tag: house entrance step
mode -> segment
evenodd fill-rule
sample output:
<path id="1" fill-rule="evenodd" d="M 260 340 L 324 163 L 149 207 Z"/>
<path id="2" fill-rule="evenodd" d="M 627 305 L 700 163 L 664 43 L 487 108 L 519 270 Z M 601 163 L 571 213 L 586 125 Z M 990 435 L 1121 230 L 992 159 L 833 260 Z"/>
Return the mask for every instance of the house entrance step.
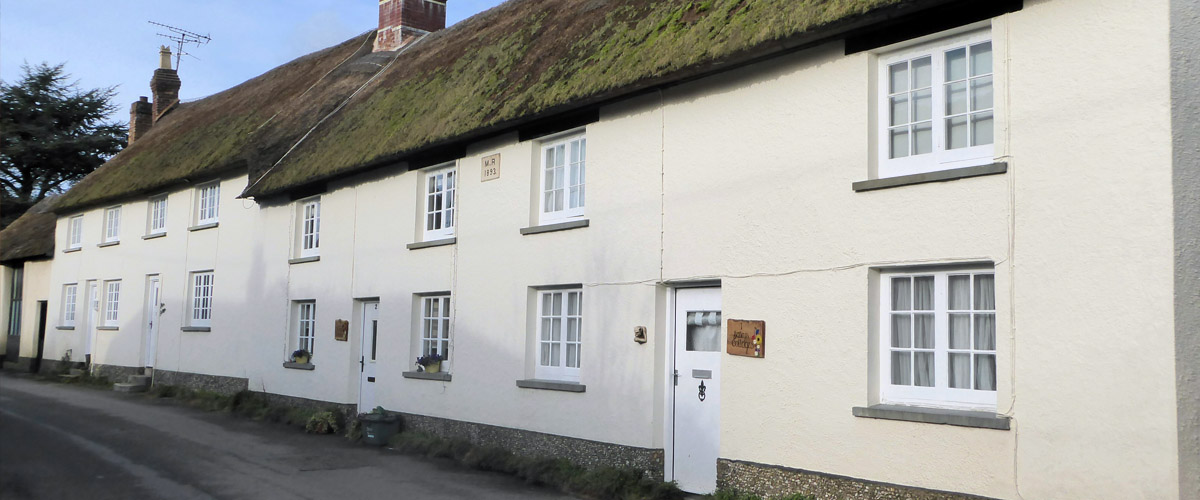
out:
<path id="1" fill-rule="evenodd" d="M 149 388 L 145 385 L 130 383 L 117 383 L 113 385 L 113 390 L 117 392 L 126 392 L 130 393 L 139 392 L 145 392 Z"/>

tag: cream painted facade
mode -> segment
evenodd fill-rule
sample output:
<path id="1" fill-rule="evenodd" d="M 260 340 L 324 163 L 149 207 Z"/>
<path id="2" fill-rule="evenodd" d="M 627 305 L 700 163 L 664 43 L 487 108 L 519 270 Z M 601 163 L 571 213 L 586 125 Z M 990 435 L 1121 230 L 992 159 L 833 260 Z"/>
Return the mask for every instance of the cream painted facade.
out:
<path id="1" fill-rule="evenodd" d="M 46 259 L 28 260 L 12 266 L 0 266 L 0 304 L 5 305 L 0 310 L 0 324 L 4 334 L 9 333 L 11 317 L 12 283 L 15 271 L 18 266 L 22 269 L 22 293 L 20 310 L 19 337 L 19 347 L 16 352 L 21 359 L 37 357 L 37 343 L 39 336 L 39 326 L 40 302 L 51 302 L 48 288 L 50 284 L 51 261 Z M 8 342 L 15 337 L 7 335 L 0 335 L 0 353 L 5 353 L 8 348 Z M 47 338 L 54 325 L 48 314 L 46 322 Z M 5 363 L 18 362 L 18 359 L 6 359 Z"/>
<path id="2" fill-rule="evenodd" d="M 48 332 L 45 357 L 56 360 L 69 348 L 80 361 L 92 337 L 93 363 L 142 367 L 148 276 L 161 277 L 164 308 L 153 363 L 155 369 L 247 379 L 250 390 L 339 403 L 358 404 L 363 301 L 380 302 L 376 404 L 392 410 L 650 449 L 670 447 L 671 284 L 720 281 L 723 317 L 765 320 L 769 332 L 764 360 L 721 355 L 720 458 L 909 486 L 1001 498 L 1186 499 L 1193 493 L 1179 491 L 1173 320 L 1171 130 L 1167 1 L 1028 0 L 1023 9 L 972 28 L 990 30 L 995 56 L 997 111 L 994 160 L 1008 164 L 1004 174 L 856 192 L 851 184 L 876 177 L 876 58 L 884 49 L 847 55 L 839 41 L 604 107 L 599 121 L 585 126 L 589 150 L 585 228 L 525 235 L 519 229 L 537 225 L 540 141 L 519 141 L 515 133 L 474 144 L 458 162 L 456 243 L 410 251 L 405 245 L 420 241 L 422 172 L 390 167 L 329 183 L 321 201 L 320 260 L 298 264 L 296 201 L 237 199 L 247 182 L 244 174 L 221 179 L 219 226 L 195 231 L 195 187 L 169 192 L 166 236 L 147 240 L 147 199 L 130 199 L 122 205 L 120 245 L 99 247 L 104 206 L 84 212 L 83 250 L 64 253 L 68 213 L 60 214 L 55 258 L 40 291 L 50 298 L 50 325 L 62 324 L 62 286 L 78 283 L 81 312 L 74 329 Z M 997 414 L 1011 418 L 1009 431 L 856 417 L 851 409 L 880 403 L 879 300 L 882 272 L 921 266 L 990 265 L 996 275 Z M 534 378 L 537 287 L 580 284 L 584 299 L 581 393 L 518 388 L 515 381 Z M 452 291 L 451 382 L 404 378 L 418 352 L 420 295 Z M 312 371 L 283 367 L 296 343 L 292 301 L 315 301 L 317 326 Z M 121 280 L 118 330 L 86 327 L 85 285 Z M 186 331 L 191 272 L 213 270 L 215 300 L 210 331 Z M 500 178 L 481 182 L 481 159 L 498 153 Z M 350 321 L 348 341 L 334 340 L 334 320 Z M 649 329 L 647 344 L 633 342 L 638 325 Z"/>

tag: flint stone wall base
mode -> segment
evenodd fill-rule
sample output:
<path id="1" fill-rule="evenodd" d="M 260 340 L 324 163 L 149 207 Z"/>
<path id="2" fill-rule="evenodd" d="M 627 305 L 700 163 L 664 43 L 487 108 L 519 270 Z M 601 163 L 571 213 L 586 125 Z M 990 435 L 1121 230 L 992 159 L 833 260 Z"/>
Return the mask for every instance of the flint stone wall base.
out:
<path id="1" fill-rule="evenodd" d="M 906 486 L 771 465 L 722 458 L 718 460 L 718 488 L 734 489 L 767 497 L 785 496 L 798 493 L 813 496 L 819 499 L 858 500 L 995 500 L 987 497 Z"/>
<path id="2" fill-rule="evenodd" d="M 169 385 L 189 388 L 191 389 L 211 391 L 225 395 L 235 394 L 248 388 L 248 379 L 244 378 L 202 374 L 164 370 L 154 370 L 153 379 L 155 385 Z"/>
<path id="3" fill-rule="evenodd" d="M 463 439 L 480 446 L 496 446 L 524 456 L 562 458 L 588 468 L 607 466 L 619 468 L 629 468 L 642 471 L 649 477 L 661 481 L 663 477 L 663 450 L 628 446 L 568 437 L 538 432 L 406 413 L 399 413 L 403 418 L 403 430 L 408 431 L 415 430 L 451 439 Z"/>

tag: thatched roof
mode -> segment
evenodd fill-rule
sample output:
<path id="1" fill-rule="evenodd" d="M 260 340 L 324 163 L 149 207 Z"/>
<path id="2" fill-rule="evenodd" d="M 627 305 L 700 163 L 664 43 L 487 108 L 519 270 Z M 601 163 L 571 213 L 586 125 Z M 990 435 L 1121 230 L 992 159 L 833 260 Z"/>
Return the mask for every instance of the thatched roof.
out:
<path id="1" fill-rule="evenodd" d="M 363 55 L 370 52 L 374 36 L 372 31 L 327 49 L 299 58 L 228 90 L 200 100 L 178 104 L 159 120 L 150 130 L 105 164 L 71 188 L 63 197 L 55 211 L 62 213 L 135 195 L 145 195 L 160 192 L 174 185 L 206 181 L 228 173 L 244 171 L 247 166 L 264 158 L 278 157 L 316 121 L 311 115 L 323 115 L 370 76 L 379 66 L 361 61 Z"/>
<path id="2" fill-rule="evenodd" d="M 411 159 L 415 155 L 513 130 L 525 122 L 591 107 L 777 55 L 846 34 L 862 26 L 951 1 L 945 0 L 513 0 L 431 35 L 395 53 L 369 53 L 371 33 L 292 62 L 223 93 L 177 107 L 145 136 L 67 193 L 57 211 L 62 212 L 122 197 L 148 193 L 176 183 L 200 181 L 223 172 L 248 168 L 251 182 L 243 196 L 267 197 L 368 169 Z"/>
<path id="3" fill-rule="evenodd" d="M 53 257 L 55 245 L 56 216 L 52 211 L 57 200 L 58 196 L 52 196 L 44 199 L 32 207 L 0 233 L 0 262 L 18 261 L 30 259 Z"/>

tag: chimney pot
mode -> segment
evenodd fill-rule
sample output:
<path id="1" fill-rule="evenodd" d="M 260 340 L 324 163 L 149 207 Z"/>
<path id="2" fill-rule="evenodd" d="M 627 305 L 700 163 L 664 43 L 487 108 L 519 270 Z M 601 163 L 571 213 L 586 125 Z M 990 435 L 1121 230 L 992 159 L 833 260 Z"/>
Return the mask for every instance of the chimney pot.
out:
<path id="1" fill-rule="evenodd" d="M 160 46 L 160 69 L 172 69 L 171 59 L 172 55 L 171 49 L 167 46 L 163 45 L 164 46 Z"/>
<path id="2" fill-rule="evenodd" d="M 445 28 L 446 8 L 446 0 L 379 0 L 379 26 L 374 46 L 374 52 L 397 50 L 419 37 Z"/>

